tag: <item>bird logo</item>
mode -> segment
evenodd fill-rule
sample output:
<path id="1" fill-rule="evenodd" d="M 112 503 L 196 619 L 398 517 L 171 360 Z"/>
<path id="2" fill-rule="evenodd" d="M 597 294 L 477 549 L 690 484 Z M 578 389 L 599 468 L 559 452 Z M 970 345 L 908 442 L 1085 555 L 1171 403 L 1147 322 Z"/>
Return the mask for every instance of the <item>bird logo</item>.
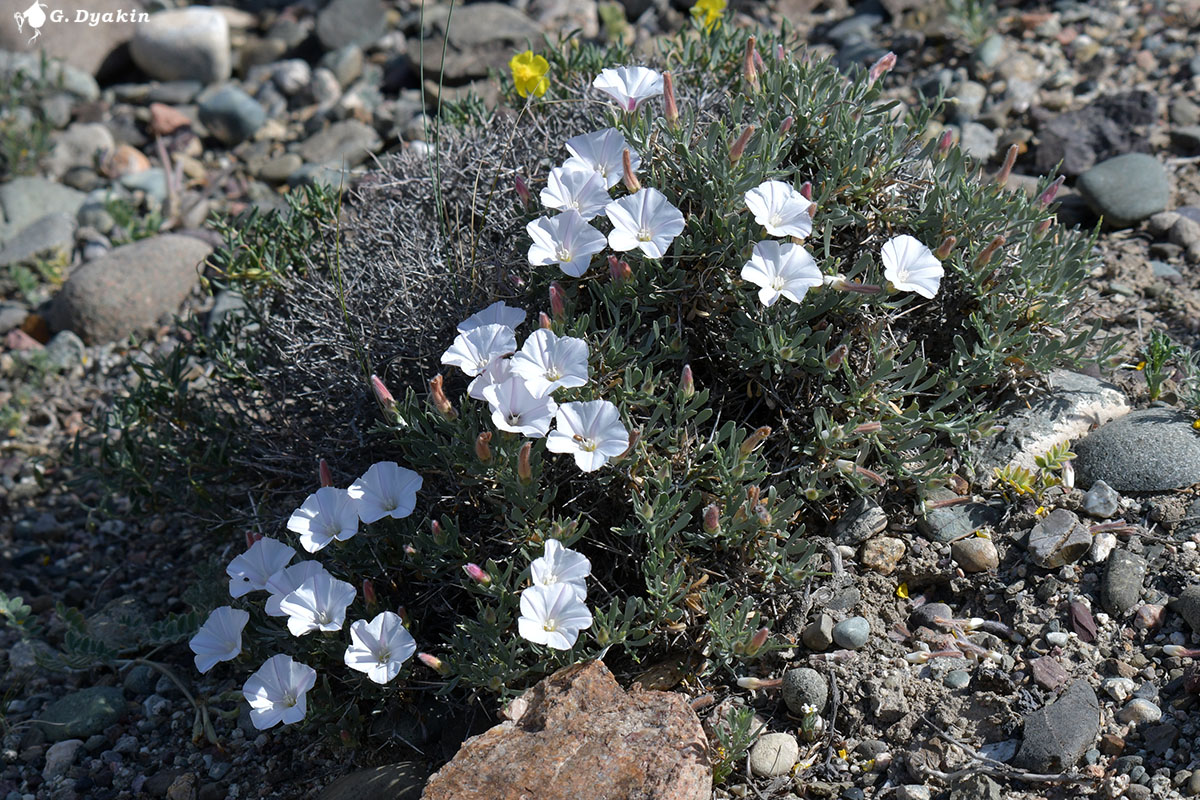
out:
<path id="1" fill-rule="evenodd" d="M 29 41 L 30 44 L 40 36 L 40 30 L 47 20 L 47 15 L 43 9 L 49 7 L 39 0 L 34 0 L 33 4 L 23 12 L 18 12 L 14 14 L 18 27 L 18 31 L 22 32 L 26 23 L 33 31 L 33 35 Z"/>

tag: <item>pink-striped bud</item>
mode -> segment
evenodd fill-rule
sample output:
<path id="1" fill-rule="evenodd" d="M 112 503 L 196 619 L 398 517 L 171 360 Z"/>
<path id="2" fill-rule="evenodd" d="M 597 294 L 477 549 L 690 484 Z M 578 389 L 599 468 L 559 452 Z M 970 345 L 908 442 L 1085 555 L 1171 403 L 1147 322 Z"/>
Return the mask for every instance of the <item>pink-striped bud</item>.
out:
<path id="1" fill-rule="evenodd" d="M 953 130 L 947 129 L 940 136 L 937 147 L 937 151 L 941 154 L 947 153 L 953 144 Z"/>
<path id="2" fill-rule="evenodd" d="M 792 127 L 794 123 L 794 117 L 790 114 L 782 121 L 780 128 L 780 135 L 786 135 Z"/>
<path id="3" fill-rule="evenodd" d="M 490 463 L 493 457 L 490 447 L 490 442 L 493 436 L 492 431 L 486 431 L 480 433 L 477 437 L 474 447 L 476 456 L 481 463 L 486 464 Z"/>
<path id="4" fill-rule="evenodd" d="M 755 633 L 748 644 L 745 649 L 746 654 L 752 656 L 758 653 L 768 640 L 770 632 L 766 627 L 762 627 Z"/>
<path id="5" fill-rule="evenodd" d="M 608 257 L 608 262 L 610 279 L 616 283 L 620 283 L 628 281 L 632 279 L 632 270 L 630 266 L 626 261 L 618 259 L 615 255 L 610 254 Z"/>
<path id="6" fill-rule="evenodd" d="M 750 36 L 747 41 L 743 61 L 743 71 L 744 77 L 751 87 L 757 89 L 758 87 L 758 77 L 756 63 L 756 37 Z"/>
<path id="7" fill-rule="evenodd" d="M 411 622 L 410 617 L 405 606 L 399 606 L 396 610 L 397 615 L 399 616 L 404 627 L 407 629 L 411 629 Z"/>
<path id="8" fill-rule="evenodd" d="M 1048 206 L 1054 201 L 1059 190 L 1065 181 L 1065 176 L 1060 176 L 1038 197 L 1038 203 L 1044 207 Z"/>
<path id="9" fill-rule="evenodd" d="M 469 563 L 464 566 L 464 570 L 470 579 L 483 586 L 488 586 L 492 584 L 492 579 L 489 574 L 476 564 Z"/>
<path id="10" fill-rule="evenodd" d="M 562 286 L 558 281 L 552 281 L 549 287 L 549 293 L 551 313 L 553 319 L 560 320 L 564 319 L 566 311 L 565 309 L 566 297 L 565 291 Z"/>
<path id="11" fill-rule="evenodd" d="M 262 534 L 251 531 L 246 531 L 245 534 L 246 545 L 248 549 L 254 545 L 255 543 L 263 538 Z"/>
<path id="12" fill-rule="evenodd" d="M 370 378 L 373 395 L 383 411 L 394 411 L 396 408 L 396 400 L 379 376 L 372 374 Z"/>
<path id="13" fill-rule="evenodd" d="M 720 532 L 720 510 L 716 504 L 710 504 L 704 509 L 703 518 L 703 528 L 706 533 L 713 534 Z"/>
<path id="14" fill-rule="evenodd" d="M 364 578 L 362 582 L 362 592 L 365 603 L 369 609 L 377 603 L 377 598 L 373 583 L 369 578 Z"/>
<path id="15" fill-rule="evenodd" d="M 799 190 L 800 194 L 807 200 L 813 200 L 813 186 L 811 181 L 803 181 Z"/>
<path id="16" fill-rule="evenodd" d="M 939 260 L 944 260 L 949 256 L 957 242 L 956 237 L 952 235 L 945 238 L 934 253 L 935 258 Z"/>
<path id="17" fill-rule="evenodd" d="M 737 679 L 737 685 L 742 688 L 750 690 L 777 688 L 782 685 L 782 679 L 762 679 L 751 677 L 743 677 Z"/>
<path id="18" fill-rule="evenodd" d="M 404 553 L 408 556 L 413 556 L 417 554 L 417 549 L 411 544 L 406 544 L 403 549 Z"/>
<path id="19" fill-rule="evenodd" d="M 440 524 L 439 520 L 431 520 L 431 532 L 435 543 L 440 546 L 446 544 L 448 538 L 443 527 Z"/>
<path id="20" fill-rule="evenodd" d="M 641 429 L 635 429 L 630 432 L 629 439 L 629 443 L 626 449 L 615 458 L 614 461 L 619 461 L 627 457 L 633 452 L 641 437 Z"/>
<path id="21" fill-rule="evenodd" d="M 320 458 L 318 467 L 320 487 L 333 487 L 333 479 L 329 465 L 325 458 Z"/>
<path id="22" fill-rule="evenodd" d="M 514 188 L 523 205 L 527 208 L 531 205 L 532 201 L 531 193 L 525 180 L 519 175 L 514 175 Z"/>
<path id="23" fill-rule="evenodd" d="M 1019 146 L 1016 144 L 1011 144 L 1007 152 L 1006 156 L 1001 168 L 997 173 L 995 177 L 995 183 L 1002 187 L 1006 184 L 1011 174 L 1015 164 L 1016 159 L 1019 153 Z"/>
<path id="24" fill-rule="evenodd" d="M 769 426 L 762 426 L 756 430 L 740 445 L 740 452 L 743 456 L 747 455 L 755 449 L 771 434 L 772 430 Z"/>
<path id="25" fill-rule="evenodd" d="M 531 457 L 532 443 L 527 441 L 519 450 L 517 464 L 517 472 L 518 478 L 522 484 L 527 485 L 532 481 Z"/>
<path id="26" fill-rule="evenodd" d="M 443 376 L 438 373 L 430 382 L 430 395 L 431 401 L 435 408 L 446 420 L 451 421 L 455 420 L 459 416 L 444 392 L 443 383 Z"/>
<path id="27" fill-rule="evenodd" d="M 1051 218 L 1047 218 L 1041 222 L 1035 230 L 1035 235 L 1041 235 L 1046 233 L 1051 226 L 1053 219 Z"/>
<path id="28" fill-rule="evenodd" d="M 861 435 L 878 433 L 882 428 L 880 421 L 870 421 L 872 422 L 863 423 L 855 427 L 852 432 Z"/>
<path id="29" fill-rule="evenodd" d="M 539 312 L 539 327 L 545 329 L 550 329 L 552 325 L 551 317 L 544 312 Z"/>
<path id="30" fill-rule="evenodd" d="M 844 344 L 840 344 L 832 350 L 825 360 L 826 367 L 831 370 L 837 369 L 842 363 L 848 353 L 848 347 Z"/>
<path id="31" fill-rule="evenodd" d="M 685 398 L 690 398 L 695 393 L 694 378 L 692 369 L 689 364 L 685 364 L 682 371 L 680 385 L 680 389 Z"/>
<path id="32" fill-rule="evenodd" d="M 872 82 L 876 81 L 896 66 L 897 58 L 894 52 L 889 51 L 872 65 L 869 71 L 869 80 Z"/>
<path id="33" fill-rule="evenodd" d="M 449 667 L 444 661 L 428 653 L 421 652 L 417 654 L 417 658 L 426 666 L 432 670 L 442 675 L 449 674 Z"/>
<path id="34" fill-rule="evenodd" d="M 756 129 L 754 125 L 748 125 L 731 145 L 729 152 L 729 160 L 731 164 L 735 164 L 741 159 L 750 140 Z"/>
<path id="35" fill-rule="evenodd" d="M 672 75 L 669 71 L 663 72 L 663 93 L 664 117 L 668 125 L 674 127 L 678 121 L 679 113 L 677 107 Z"/>
<path id="36" fill-rule="evenodd" d="M 976 268 L 981 268 L 987 265 L 992 259 L 998 249 L 1003 246 L 1006 240 L 1004 236 L 1001 234 L 994 237 L 988 245 L 977 257 L 975 263 Z"/>
<path id="37" fill-rule="evenodd" d="M 636 175 L 633 170 L 630 150 L 627 148 L 623 150 L 622 158 L 623 166 L 623 182 L 629 192 L 634 193 L 641 189 L 640 183 Z"/>
<path id="38" fill-rule="evenodd" d="M 777 60 L 781 62 L 785 60 L 786 56 L 786 53 L 782 43 L 777 43 L 775 49 L 775 56 Z"/>

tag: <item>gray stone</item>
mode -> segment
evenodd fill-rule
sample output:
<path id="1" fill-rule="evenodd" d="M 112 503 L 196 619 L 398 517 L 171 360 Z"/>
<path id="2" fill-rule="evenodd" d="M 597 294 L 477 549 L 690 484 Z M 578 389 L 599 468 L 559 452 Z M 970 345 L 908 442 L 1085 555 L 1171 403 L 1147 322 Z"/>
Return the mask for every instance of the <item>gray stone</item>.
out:
<path id="1" fill-rule="evenodd" d="M 22 303 L 15 301 L 0 301 L 0 335 L 5 334 L 12 330 L 21 326 L 30 313 L 30 309 Z"/>
<path id="2" fill-rule="evenodd" d="M 897 722 L 910 712 L 910 707 L 904 691 L 904 685 L 901 676 L 896 673 L 887 677 L 881 682 L 870 686 L 871 695 L 869 705 L 871 717 L 881 723 L 888 724 Z"/>
<path id="3" fill-rule="evenodd" d="M 832 617 L 827 614 L 821 614 L 804 629 L 801 636 L 803 645 L 812 651 L 823 652 L 833 643 L 832 633 L 834 625 Z"/>
<path id="4" fill-rule="evenodd" d="M 1101 587 L 1101 603 L 1108 612 L 1117 616 L 1123 615 L 1131 609 L 1140 597 L 1147 569 L 1147 562 L 1143 557 L 1125 550 L 1115 550 L 1109 556 Z"/>
<path id="5" fill-rule="evenodd" d="M 854 546 L 885 530 L 889 519 L 878 503 L 869 498 L 859 497 L 853 501 L 843 514 L 835 523 L 830 534 L 836 543 Z"/>
<path id="6" fill-rule="evenodd" d="M 56 742 L 47 749 L 45 756 L 45 763 L 42 774 L 46 782 L 51 782 L 64 775 L 74 762 L 79 751 L 85 743 L 80 739 L 74 738 Z"/>
<path id="7" fill-rule="evenodd" d="M 1118 721 L 1125 723 L 1147 724 L 1159 721 L 1162 717 L 1163 713 L 1159 706 L 1149 700 L 1141 698 L 1132 698 L 1117 714 Z"/>
<path id="8" fill-rule="evenodd" d="M 749 763 L 752 774 L 761 777 L 771 777 L 788 775 L 799 758 L 799 745 L 796 737 L 786 733 L 769 733 L 760 737 L 749 752 Z"/>
<path id="9" fill-rule="evenodd" d="M 971 502 L 930 509 L 917 521 L 918 531 L 933 541 L 945 543 L 971 535 L 979 529 L 992 527 L 998 523 L 1002 516 L 1002 510 L 982 503 Z M 925 496 L 925 507 L 937 502 L 958 499 L 958 494 L 946 488 L 935 488 Z"/>
<path id="10" fill-rule="evenodd" d="M 30 28 L 19 29 L 13 21 L 13 14 L 24 11 L 32 1 L 18 0 L 6 5 L 6 24 L 0 26 L 0 50 L 7 51 L 13 55 L 38 61 L 43 52 L 52 59 L 61 59 L 73 70 L 89 78 L 120 66 L 119 50 L 132 37 L 136 23 L 134 14 L 140 12 L 143 6 L 138 0 L 88 0 L 86 4 L 57 6 L 50 3 L 49 9 L 61 10 L 70 21 L 50 22 L 40 29 L 38 37 L 32 41 Z M 100 21 L 94 25 L 74 21 L 77 11 L 86 11 Z"/>
<path id="11" fill-rule="evenodd" d="M 74 215 L 58 212 L 53 212 L 30 223 L 6 241 L 0 251 L 0 267 L 31 261 L 38 257 L 61 263 L 69 263 L 74 246 L 76 223 Z"/>
<path id="12" fill-rule="evenodd" d="M 1148 149 L 1147 136 L 1144 129 L 1154 124 L 1158 115 L 1158 99 L 1154 93 L 1147 91 L 1133 91 L 1099 98 L 1083 108 L 1067 112 L 1043 122 L 1039 129 L 1035 165 L 1037 174 L 1050 173 L 1061 160 L 1061 173 L 1070 176 L 1081 175 L 1103 160 L 1127 153 Z"/>
<path id="13" fill-rule="evenodd" d="M 0 237 L 5 239 L 44 216 L 57 212 L 75 215 L 84 202 L 84 193 L 41 177 L 19 177 L 0 185 L 0 202 L 7 224 L 5 231 Z"/>
<path id="14" fill-rule="evenodd" d="M 49 364 L 59 370 L 66 370 L 83 363 L 86 352 L 86 347 L 80 338 L 70 331 L 63 330 L 55 334 L 46 345 L 44 352 Z"/>
<path id="15" fill-rule="evenodd" d="M 950 795 L 950 800 L 1004 800 L 1005 793 L 1000 784 L 986 775 L 980 774 L 962 776 L 954 782 Z"/>
<path id="16" fill-rule="evenodd" d="M 829 29 L 825 35 L 828 40 L 840 46 L 854 41 L 875 40 L 876 36 L 876 29 L 882 25 L 883 19 L 881 15 L 872 13 L 860 13 L 847 18 L 839 22 Z"/>
<path id="17" fill-rule="evenodd" d="M 74 167 L 94 168 L 99 162 L 99 155 L 114 150 L 116 146 L 115 140 L 106 126 L 100 123 L 77 123 L 70 124 L 64 131 L 55 132 L 51 137 L 53 147 L 45 162 L 47 172 L 56 177 L 61 177 Z"/>
<path id="18" fill-rule="evenodd" d="M 353 44 L 349 44 L 343 47 L 327 52 L 321 59 L 319 64 L 335 76 L 340 86 L 347 87 L 357 79 L 362 72 L 364 56 L 361 48 Z"/>
<path id="19" fill-rule="evenodd" d="M 989 70 L 995 67 L 1007 54 L 1007 39 L 1001 34 L 991 34 L 979 44 L 973 55 L 972 60 L 979 66 Z"/>
<path id="20" fill-rule="evenodd" d="M 1082 505 L 1084 512 L 1096 518 L 1107 519 L 1117 515 L 1119 508 L 1120 495 L 1102 480 L 1097 480 L 1083 496 Z"/>
<path id="21" fill-rule="evenodd" d="M 198 111 L 200 122 L 209 130 L 212 135 L 227 145 L 235 145 L 253 136 L 266 121 L 266 112 L 260 104 L 242 90 L 233 86 L 225 86 L 201 98 Z"/>
<path id="22" fill-rule="evenodd" d="M 961 131 L 959 145 L 963 152 L 970 157 L 982 162 L 990 160 L 996 153 L 998 146 L 998 135 L 986 126 L 976 122 L 964 122 L 961 127 Z"/>
<path id="23" fill-rule="evenodd" d="M 259 179 L 275 183 L 286 182 L 291 175 L 303 166 L 303 159 L 295 153 L 286 153 L 276 157 L 253 165 L 252 174 Z"/>
<path id="24" fill-rule="evenodd" d="M 119 687 L 91 687 L 70 693 L 46 708 L 38 719 L 38 726 L 43 730 L 50 741 L 55 742 L 73 738 L 83 739 L 102 731 L 119 720 L 125 711 L 125 703 L 122 691 Z"/>
<path id="25" fill-rule="evenodd" d="M 150 16 L 149 20 L 139 25 L 130 43 L 130 52 L 136 64 L 149 76 L 161 81 L 192 80 L 207 84 L 227 80 L 231 74 L 231 59 L 229 26 L 225 16 L 216 9 L 200 6 L 193 6 L 188 8 L 163 10 Z"/>
<path id="26" fill-rule="evenodd" d="M 943 626 L 937 624 L 936 619 L 954 619 L 954 610 L 946 603 L 934 602 L 924 604 L 915 609 L 910 616 L 910 625 L 915 628 L 922 627 L 936 631 L 944 630 Z"/>
<path id="27" fill-rule="evenodd" d="M 71 330 L 92 343 L 116 341 L 138 330 L 155 325 L 161 315 L 174 313 L 198 280 L 197 266 L 212 250 L 206 242 L 188 236 L 167 234 L 146 239 L 116 248 L 103 257 L 87 263 L 75 270 L 54 299 L 48 316 L 52 329 Z"/>
<path id="28" fill-rule="evenodd" d="M 804 715 L 804 705 L 816 706 L 817 713 L 824 712 L 828 699 L 828 684 L 824 676 L 815 670 L 807 667 L 788 669 L 782 676 L 782 697 L 789 710 L 796 715 Z"/>
<path id="29" fill-rule="evenodd" d="M 851 650 L 855 650 L 863 646 L 867 641 L 870 635 L 870 625 L 867 619 L 860 616 L 853 616 L 835 625 L 832 633 L 834 642 L 840 647 Z"/>
<path id="30" fill-rule="evenodd" d="M 896 796 L 898 800 L 931 800 L 931 792 L 929 788 L 923 785 L 915 784 L 904 784 L 897 787 Z"/>
<path id="31" fill-rule="evenodd" d="M 1172 144 L 1186 155 L 1192 155 L 1200 151 L 1200 125 L 1190 125 L 1173 128 L 1170 132 L 1170 136 Z"/>
<path id="32" fill-rule="evenodd" d="M 1180 126 L 1188 126 L 1200 124 L 1200 105 L 1183 93 L 1170 93 L 1168 115 L 1172 124 Z"/>
<path id="33" fill-rule="evenodd" d="M 1035 525 L 1028 536 L 1027 548 L 1032 559 L 1037 565 L 1047 569 L 1055 569 L 1069 563 L 1074 563 L 1088 551 L 1092 543 L 1092 537 L 1088 528 L 1084 526 L 1073 512 L 1061 508 L 1055 510 Z"/>
<path id="34" fill-rule="evenodd" d="M 343 165 L 352 167 L 358 165 L 381 147 L 382 141 L 374 128 L 354 119 L 348 119 L 336 123 L 307 139 L 296 148 L 295 152 L 305 161 L 311 164 L 325 164 L 337 167 Z"/>
<path id="35" fill-rule="evenodd" d="M 971 675 L 967 670 L 957 669 L 949 672 L 943 677 L 943 682 L 946 687 L 955 690 L 963 689 L 967 687 L 971 679 Z"/>
<path id="36" fill-rule="evenodd" d="M 158 674 L 153 668 L 144 665 L 136 665 L 127 673 L 123 682 L 123 686 L 126 692 L 134 696 L 147 695 L 153 693 Z"/>
<path id="37" fill-rule="evenodd" d="M 316 33 L 321 43 L 328 51 L 351 45 L 366 47 L 376 42 L 387 30 L 386 8 L 381 0 L 333 0 L 317 16 Z M 457 9 L 459 14 L 465 9 Z"/>
<path id="38" fill-rule="evenodd" d="M 982 107 L 987 95 L 987 89 L 980 83 L 973 81 L 964 81 L 952 87 L 948 98 L 955 121 L 964 122 L 973 120 L 981 114 Z"/>
<path id="39" fill-rule="evenodd" d="M 271 78 L 277 88 L 286 95 L 290 96 L 298 94 L 306 89 L 312 78 L 312 69 L 306 60 L 300 59 L 289 59 L 277 63 L 272 71 Z"/>
<path id="40" fill-rule="evenodd" d="M 1081 679 L 1070 686 L 1057 700 L 1026 716 L 1022 743 L 1015 760 L 1017 766 L 1039 773 L 1058 772 L 1072 769 L 1099 734 L 1099 702 L 1093 689 Z"/>
<path id="41" fill-rule="evenodd" d="M 1150 408 L 1133 412 L 1098 429 L 1076 443 L 1072 448 L 1077 454 L 1074 464 L 1079 487 L 1090 487 L 1096 480 L 1102 480 L 1119 492 L 1166 491 L 1185 487 L 1200 482 L 1200 438 L 1191 426 L 1192 417 L 1169 408 Z"/>
<path id="42" fill-rule="evenodd" d="M 1181 615 L 1193 632 L 1200 633 L 1200 584 L 1195 584 L 1185 588 L 1177 599 L 1170 604 L 1173 609 Z"/>
<path id="43" fill-rule="evenodd" d="M 1170 242 L 1186 249 L 1200 242 L 1200 222 L 1180 214 L 1178 219 L 1173 224 L 1168 232 L 1168 238 Z"/>
<path id="44" fill-rule="evenodd" d="M 1141 153 L 1129 153 L 1101 162 L 1081 175 L 1077 183 L 1077 189 L 1093 210 L 1104 218 L 1106 223 L 1115 227 L 1128 227 L 1166 208 L 1170 197 L 1170 186 L 1165 168 L 1155 157 Z"/>
<path id="45" fill-rule="evenodd" d="M 160 167 L 153 167 L 143 171 L 124 175 L 119 180 L 119 184 L 129 190 L 143 192 L 159 204 L 167 198 L 167 179 L 165 171 Z"/>
<path id="46" fill-rule="evenodd" d="M 426 77 L 436 80 L 440 71 L 447 81 L 461 82 L 487 76 L 489 68 L 505 69 L 515 47 L 525 49 L 527 41 L 537 42 L 543 33 L 541 27 L 525 14 L 508 4 L 496 2 L 482 2 L 465 5 L 455 10 L 452 24 L 446 25 L 447 16 L 427 12 L 426 21 L 437 31 L 424 43 L 422 64 Z M 449 38 L 443 66 L 442 48 Z"/>
<path id="47" fill-rule="evenodd" d="M 323 185 L 336 189 L 348 187 L 357 179 L 366 174 L 364 169 L 342 168 L 329 164 L 306 164 L 288 177 L 288 185 L 295 187 L 310 185 Z"/>
<path id="48" fill-rule="evenodd" d="M 962 568 L 965 573 L 976 573 L 989 571 L 997 569 L 999 565 L 999 556 L 995 545 L 991 539 L 979 537 L 969 537 L 953 542 L 951 549 L 952 557 Z"/>

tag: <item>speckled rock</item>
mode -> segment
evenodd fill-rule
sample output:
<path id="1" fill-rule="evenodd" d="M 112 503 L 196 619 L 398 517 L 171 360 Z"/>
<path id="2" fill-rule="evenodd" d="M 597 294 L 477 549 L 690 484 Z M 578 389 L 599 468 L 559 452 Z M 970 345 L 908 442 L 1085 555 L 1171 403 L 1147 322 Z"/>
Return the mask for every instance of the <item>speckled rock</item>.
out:
<path id="1" fill-rule="evenodd" d="M 1092 537 L 1088 528 L 1084 526 L 1073 512 L 1065 509 L 1056 509 L 1034 526 L 1029 535 L 1027 546 L 1030 556 L 1037 565 L 1050 570 L 1078 560 L 1088 551 L 1092 544 Z"/>
<path id="2" fill-rule="evenodd" d="M 1166 208 L 1170 198 L 1170 188 L 1167 173 L 1161 162 L 1153 156 L 1142 153 L 1129 153 L 1101 162 L 1078 177 L 1077 188 L 1090 207 L 1110 225 L 1121 228 L 1130 226 Z"/>
<path id="3" fill-rule="evenodd" d="M 1074 444 L 1077 485 L 1089 488 L 1096 480 L 1102 480 L 1114 489 L 1121 492 L 1166 491 L 1185 487 L 1200 482 L 1200 435 L 1192 428 L 1190 416 L 1170 408 L 1151 408 L 1133 412 L 1101 427 Z"/>
<path id="4" fill-rule="evenodd" d="M 769 733 L 760 737 L 749 752 L 749 763 L 751 772 L 758 777 L 773 777 L 789 774 L 799 757 L 799 747 L 797 739 L 789 733 Z"/>
<path id="5" fill-rule="evenodd" d="M 965 573 L 978 573 L 997 569 L 999 565 L 999 556 L 995 545 L 989 538 L 973 537 L 956 541 L 952 544 L 951 551 L 952 556 L 959 564 Z"/>
<path id="6" fill-rule="evenodd" d="M 801 667 L 786 670 L 782 677 L 781 693 L 784 701 L 790 711 L 796 715 L 802 715 L 804 705 L 816 706 L 818 713 L 824 711 L 828 698 L 828 683 L 822 674 L 811 668 Z"/>
<path id="7" fill-rule="evenodd" d="M 1071 769 L 1095 741 L 1099 733 L 1099 702 L 1094 691 L 1086 681 L 1080 680 L 1073 684 L 1056 700 L 1026 716 L 1021 747 L 1015 758 L 1015 765 L 1040 773 L 1055 772 Z"/>

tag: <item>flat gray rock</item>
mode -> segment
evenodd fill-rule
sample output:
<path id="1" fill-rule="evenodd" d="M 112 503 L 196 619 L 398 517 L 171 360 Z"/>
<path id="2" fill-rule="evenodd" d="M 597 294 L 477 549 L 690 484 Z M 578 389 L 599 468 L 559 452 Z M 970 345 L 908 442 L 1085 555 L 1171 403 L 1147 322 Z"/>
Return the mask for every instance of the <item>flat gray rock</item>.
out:
<path id="1" fill-rule="evenodd" d="M 338 167 L 344 165 L 352 167 L 361 163 L 382 146 L 382 141 L 373 127 L 356 120 L 351 119 L 337 122 L 307 139 L 296 148 L 296 152 L 306 163 Z"/>
<path id="2" fill-rule="evenodd" d="M 1147 561 L 1139 555 L 1123 550 L 1115 550 L 1109 556 L 1101 586 L 1101 603 L 1109 613 L 1119 616 L 1129 611 L 1140 598 L 1147 569 Z"/>
<path id="3" fill-rule="evenodd" d="M 1057 700 L 1030 714 L 1025 719 L 1023 740 L 1015 760 L 1017 766 L 1039 773 L 1055 773 L 1072 769 L 1099 734 L 1099 702 L 1094 690 L 1083 680 L 1071 685 Z"/>
<path id="4" fill-rule="evenodd" d="M 242 90 L 234 86 L 226 85 L 210 93 L 206 93 L 200 98 L 198 112 L 200 122 L 210 131 L 212 135 L 227 145 L 235 145 L 253 136 L 266 121 L 266 111 L 255 99 Z"/>
<path id="5" fill-rule="evenodd" d="M 322 45 L 328 50 L 336 50 L 348 45 L 366 47 L 376 42 L 387 29 L 386 8 L 381 0 L 334 0 L 317 15 L 316 32 Z M 457 8 L 456 15 L 470 9 Z"/>
<path id="6" fill-rule="evenodd" d="M 229 26 L 224 15 L 216 9 L 200 6 L 180 9 L 167 9 L 151 15 L 149 20 L 139 25 L 130 43 L 130 52 L 137 65 L 152 78 L 164 81 L 191 80 L 207 84 L 228 80 L 232 69 Z"/>
<path id="7" fill-rule="evenodd" d="M 76 738 L 81 739 L 100 733 L 107 727 L 118 721 L 125 711 L 125 702 L 122 690 L 118 687 L 90 687 L 64 696 L 44 710 L 38 720 L 48 739 L 53 742 Z"/>
<path id="8" fill-rule="evenodd" d="M 7 239 L 32 223 L 51 213 L 62 213 L 74 216 L 83 204 L 87 195 L 77 190 L 40 177 L 18 177 L 0 186 L 0 202 L 7 225 L 0 234 L 0 239 Z"/>
<path id="9" fill-rule="evenodd" d="M 24 227 L 0 247 L 0 267 L 30 261 L 39 256 L 62 263 L 68 263 L 73 250 L 76 222 L 74 214 L 54 212 L 32 222 Z"/>
<path id="10" fill-rule="evenodd" d="M 945 543 L 971 535 L 977 530 L 994 526 L 999 522 L 1002 516 L 1002 510 L 981 503 L 972 502 L 963 504 L 931 509 L 917 521 L 917 528 L 924 535 L 933 541 Z M 958 499 L 958 495 L 949 489 L 939 488 L 931 491 L 926 497 L 926 504 Z"/>
<path id="11" fill-rule="evenodd" d="M 1054 569 L 1078 560 L 1088 551 L 1092 544 L 1092 536 L 1089 530 L 1072 511 L 1060 508 L 1055 510 L 1036 524 L 1031 531 L 1027 543 L 1027 549 L 1032 559 L 1038 566 L 1049 569 Z"/>
<path id="12" fill-rule="evenodd" d="M 1074 444 L 1076 483 L 1082 488 L 1089 488 L 1095 481 L 1102 480 L 1118 492 L 1146 492 L 1179 489 L 1200 482 L 1200 433 L 1192 429 L 1192 418 L 1171 408 L 1152 408 L 1133 412 L 1100 428 Z"/>
<path id="13" fill-rule="evenodd" d="M 1097 164 L 1078 177 L 1077 188 L 1090 207 L 1103 218 L 1106 223 L 1115 227 L 1129 227 L 1165 209 L 1170 199 L 1170 186 L 1165 168 L 1155 157 L 1142 153 L 1128 153 Z"/>

